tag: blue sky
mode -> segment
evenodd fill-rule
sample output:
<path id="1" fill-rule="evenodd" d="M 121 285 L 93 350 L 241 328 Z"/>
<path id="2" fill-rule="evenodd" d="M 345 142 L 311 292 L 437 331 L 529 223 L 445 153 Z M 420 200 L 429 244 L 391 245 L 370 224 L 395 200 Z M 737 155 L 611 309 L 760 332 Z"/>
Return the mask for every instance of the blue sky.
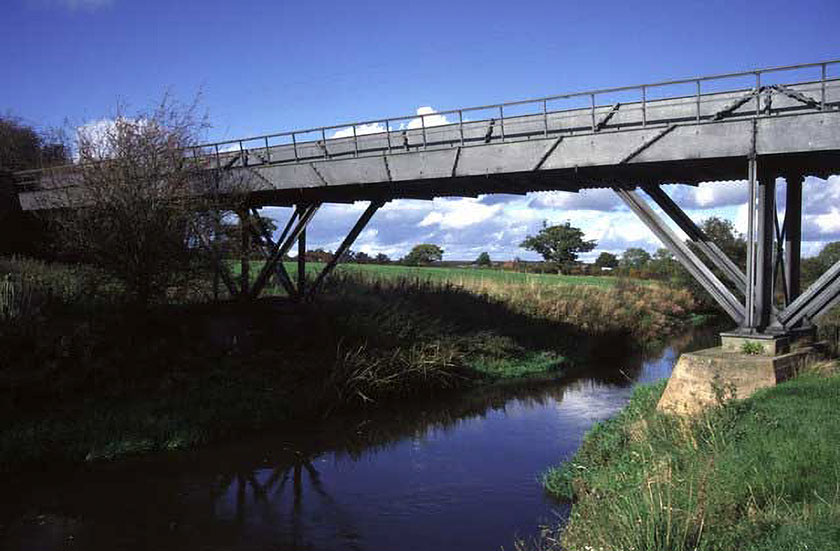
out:
<path id="1" fill-rule="evenodd" d="M 840 58 L 836 34 L 840 17 L 840 2 L 829 0 L 778 1 L 628 2 L 492 2 L 343 2 L 99 0 L 5 0 L 2 19 L 0 109 L 43 128 L 70 122 L 77 125 L 110 116 L 118 100 L 139 108 L 153 103 L 168 88 L 185 100 L 200 91 L 214 127 L 207 138 L 222 139 L 385 116 L 411 114 L 424 105 L 440 110 L 608 86 L 614 86 L 761 67 Z M 451 258 L 471 258 L 487 248 L 497 258 L 531 257 L 516 245 L 542 222 L 571 220 L 603 244 L 599 250 L 620 250 L 630 245 L 658 246 L 650 234 L 609 196 L 599 192 L 580 195 L 538 194 L 504 200 L 490 198 L 392 203 L 376 216 L 358 247 L 398 256 L 417 241 L 439 242 Z M 699 218 L 715 214 L 739 220 L 738 190 L 709 186 L 695 191 L 673 188 Z M 309 243 L 332 248 L 363 205 L 324 208 L 313 224 Z M 840 211 L 828 210 L 806 220 L 806 252 L 814 253 L 824 241 L 840 239 Z M 824 211 L 826 198 L 840 204 L 839 180 L 810 185 L 819 191 L 809 205 Z"/>

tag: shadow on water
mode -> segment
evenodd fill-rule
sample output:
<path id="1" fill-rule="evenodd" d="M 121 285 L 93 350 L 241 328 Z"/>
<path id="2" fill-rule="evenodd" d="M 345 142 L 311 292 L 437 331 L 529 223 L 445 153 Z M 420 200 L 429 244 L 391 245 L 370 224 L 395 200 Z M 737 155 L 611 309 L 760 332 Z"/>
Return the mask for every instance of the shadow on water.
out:
<path id="1" fill-rule="evenodd" d="M 258 438 L 191 452 L 91 466 L 76 471 L 28 473 L 0 482 L 0 542 L 5 549 L 307 549 L 424 550 L 512 548 L 513 538 L 534 535 L 539 525 L 568 515 L 567 505 L 554 503 L 544 495 L 537 480 L 541 471 L 574 453 L 589 426 L 616 413 L 627 401 L 633 384 L 667 377 L 680 352 L 712 345 L 716 331 L 705 330 L 674 339 L 660 348 L 637 354 L 605 347 L 583 376 L 559 382 L 531 382 L 482 388 L 446 396 L 433 402 L 408 402 L 362 415 L 348 415 L 302 426 L 284 425 Z"/>

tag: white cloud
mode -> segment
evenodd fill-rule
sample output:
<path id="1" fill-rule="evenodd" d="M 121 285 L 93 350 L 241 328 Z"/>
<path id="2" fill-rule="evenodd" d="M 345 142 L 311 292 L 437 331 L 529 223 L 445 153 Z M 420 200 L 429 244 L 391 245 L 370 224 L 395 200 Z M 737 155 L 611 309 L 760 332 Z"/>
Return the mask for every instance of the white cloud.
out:
<path id="1" fill-rule="evenodd" d="M 518 247 L 525 237 L 538 231 L 544 219 L 550 224 L 570 222 L 584 231 L 586 238 L 598 240 L 597 249 L 581 257 L 590 262 L 602 251 L 620 253 L 629 247 L 641 247 L 651 252 L 663 246 L 645 225 L 613 198 L 614 194 L 608 190 L 588 190 L 580 193 L 542 192 L 519 196 L 505 196 L 502 201 L 488 200 L 489 195 L 479 198 L 440 198 L 433 201 L 398 200 L 387 203 L 374 217 L 353 248 L 371 254 L 384 253 L 395 259 L 404 256 L 413 245 L 424 242 L 439 244 L 444 250 L 446 260 L 473 260 L 481 251 L 488 251 L 495 261 L 514 258 L 535 259 L 539 256 Z M 840 240 L 840 198 L 840 178 L 833 177 L 825 181 L 808 181 L 804 189 L 805 215 L 803 222 L 803 255 L 814 255 L 829 241 Z M 735 202 L 737 184 L 702 184 L 698 189 L 689 188 L 688 214 L 697 222 L 709 216 L 719 216 L 733 221 L 741 234 L 746 232 L 746 201 Z M 309 247 L 335 248 L 366 206 L 363 201 L 352 205 L 325 205 L 316 216 L 308 232 Z M 678 192 L 673 188 L 667 192 L 678 199 Z M 784 196 L 783 184 L 779 185 L 779 199 Z M 708 195 L 706 189 L 715 190 Z"/>
<path id="2" fill-rule="evenodd" d="M 539 209 L 553 209 L 576 210 L 614 211 L 624 208 L 623 204 L 612 189 L 584 189 L 577 193 L 560 191 L 540 192 L 535 193 L 535 198 L 528 206 Z"/>
<path id="3" fill-rule="evenodd" d="M 52 7 L 59 7 L 75 11 L 79 10 L 88 11 L 93 11 L 113 5 L 114 0 L 30 0 L 30 3 L 43 6 Z"/>
<path id="4" fill-rule="evenodd" d="M 428 213 L 417 225 L 421 227 L 432 226 L 437 226 L 443 229 L 461 229 L 482 222 L 495 215 L 502 209 L 502 205 L 486 205 L 473 198 L 463 198 L 463 199 L 444 201 L 435 201 L 435 210 Z"/>
<path id="5" fill-rule="evenodd" d="M 355 135 L 360 136 L 369 134 L 384 133 L 386 130 L 385 125 L 381 123 L 371 123 L 367 124 L 363 124 L 355 126 Z M 353 137 L 354 135 L 353 126 L 347 128 L 341 129 L 333 133 L 328 139 L 342 138 L 349 137 Z"/>
<path id="6" fill-rule="evenodd" d="M 419 129 L 425 126 L 426 128 L 444 125 L 452 123 L 448 120 L 445 115 L 438 115 L 436 110 L 428 106 L 424 106 L 419 108 L 415 111 L 419 118 L 415 118 L 409 121 L 408 124 L 400 128 L 415 129 Z"/>

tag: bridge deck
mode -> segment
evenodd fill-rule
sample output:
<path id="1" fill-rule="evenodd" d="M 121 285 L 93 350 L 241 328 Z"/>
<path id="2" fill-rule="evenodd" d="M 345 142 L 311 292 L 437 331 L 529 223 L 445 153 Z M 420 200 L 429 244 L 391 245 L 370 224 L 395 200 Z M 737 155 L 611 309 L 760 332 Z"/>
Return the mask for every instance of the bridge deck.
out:
<path id="1" fill-rule="evenodd" d="M 558 189 L 571 191 L 610 185 L 746 179 L 746 158 L 755 153 L 776 170 L 823 175 L 840 166 L 840 79 L 827 77 L 826 67 L 836 67 L 839 62 L 826 63 L 583 93 L 497 105 L 284 133 L 206 145 L 187 151 L 209 170 L 222 169 L 251 191 L 253 204 L 292 204 L 307 201 L 349 201 L 380 198 L 419 197 Z M 67 193 L 52 190 L 75 186 L 73 167 L 18 174 L 21 203 L 25 209 L 47 208 L 67 199 Z M 773 81 L 766 74 L 805 67 L 821 68 L 821 79 L 780 85 L 760 83 Z M 701 94 L 701 85 L 744 75 L 755 76 L 756 86 Z M 696 94 L 649 99 L 658 86 L 696 85 Z M 640 99 L 620 103 L 616 98 Z"/>

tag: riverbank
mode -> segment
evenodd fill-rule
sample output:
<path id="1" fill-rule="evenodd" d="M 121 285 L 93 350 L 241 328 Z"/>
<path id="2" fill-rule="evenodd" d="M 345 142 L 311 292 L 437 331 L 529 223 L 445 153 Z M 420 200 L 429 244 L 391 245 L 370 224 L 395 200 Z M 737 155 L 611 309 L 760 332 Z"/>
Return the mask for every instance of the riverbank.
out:
<path id="1" fill-rule="evenodd" d="M 840 397 L 840 364 L 836 362 L 817 365 L 786 383 L 758 392 L 746 400 L 725 403 L 695 420 L 682 420 L 658 413 L 655 408 L 666 382 L 638 387 L 627 407 L 617 416 L 592 428 L 573 459 L 545 474 L 543 481 L 547 491 L 560 498 L 575 500 L 568 525 L 550 531 L 551 535 L 541 540 L 541 549 L 691 550 L 750 550 L 837 549 L 840 545 L 840 415 L 836 405 Z"/>
<path id="2" fill-rule="evenodd" d="M 643 330 L 664 335 L 691 325 L 690 298 L 678 291 L 666 292 L 627 283 L 607 289 L 588 286 L 554 285 L 549 291 L 512 285 L 475 289 L 444 283 L 401 279 L 378 283 L 345 276 L 333 278 L 320 299 L 307 305 L 272 297 L 252 304 L 190 302 L 159 305 L 151 309 L 133 310 L 117 301 L 105 281 L 91 288 L 83 269 L 68 267 L 62 270 L 30 261 L 17 264 L 15 296 L 4 303 L 6 320 L 0 334 L 0 412 L 7 421 L 0 431 L 0 464 L 9 468 L 45 461 L 71 463 L 193 447 L 263 429 L 283 420 L 317 418 L 349 410 L 374 407 L 400 399 L 435 396 L 460 389 L 520 379 L 564 377 L 585 366 L 587 358 L 603 347 L 631 349 Z M 647 325 L 628 322 L 643 311 L 652 322 Z"/>

